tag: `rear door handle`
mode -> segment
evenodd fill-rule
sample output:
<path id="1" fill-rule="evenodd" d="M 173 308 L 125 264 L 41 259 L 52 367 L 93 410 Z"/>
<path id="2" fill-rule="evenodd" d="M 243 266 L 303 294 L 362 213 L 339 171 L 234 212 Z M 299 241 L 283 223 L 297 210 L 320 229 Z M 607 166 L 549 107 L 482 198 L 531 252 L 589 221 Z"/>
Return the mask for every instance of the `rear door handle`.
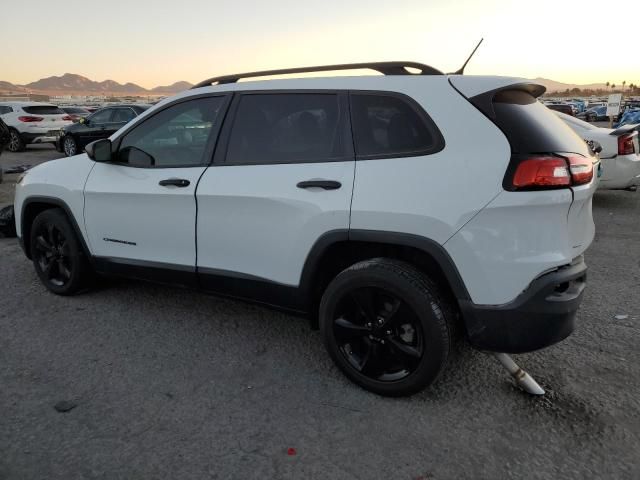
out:
<path id="1" fill-rule="evenodd" d="M 297 187 L 302 189 L 313 188 L 321 188 L 325 190 L 333 190 L 341 188 L 341 183 L 337 181 L 329 180 L 310 180 L 306 181 L 298 182 Z"/>
<path id="2" fill-rule="evenodd" d="M 190 185 L 190 181 L 185 179 L 173 178 L 168 178 L 170 179 L 161 180 L 159 183 L 160 186 L 167 186 L 186 187 Z"/>

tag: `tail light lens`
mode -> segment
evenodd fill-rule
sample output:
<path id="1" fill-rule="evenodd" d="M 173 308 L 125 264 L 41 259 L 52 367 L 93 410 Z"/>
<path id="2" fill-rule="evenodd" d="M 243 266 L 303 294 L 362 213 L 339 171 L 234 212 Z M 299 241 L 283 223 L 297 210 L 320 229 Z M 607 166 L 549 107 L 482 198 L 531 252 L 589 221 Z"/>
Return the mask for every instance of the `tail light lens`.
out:
<path id="1" fill-rule="evenodd" d="M 44 120 L 44 118 L 43 117 L 31 116 L 21 116 L 17 118 L 19 121 L 28 123 L 33 122 L 39 122 Z"/>
<path id="2" fill-rule="evenodd" d="M 626 155 L 635 153 L 635 147 L 633 139 L 633 135 L 623 135 L 618 137 L 618 155 Z"/>
<path id="3" fill-rule="evenodd" d="M 589 183 L 593 177 L 593 164 L 590 158 L 576 156 L 571 156 L 567 158 L 569 164 L 569 168 L 574 185 L 581 185 Z"/>
<path id="4" fill-rule="evenodd" d="M 546 156 L 533 157 L 523 160 L 517 166 L 513 178 L 512 184 L 516 190 L 525 189 L 564 187 L 571 185 L 571 178 L 567 163 L 563 158 Z"/>
<path id="5" fill-rule="evenodd" d="M 73 119 L 73 117 L 69 115 L 66 115 L 62 117 L 62 120 L 65 121 L 72 121 Z"/>
<path id="6" fill-rule="evenodd" d="M 573 185 L 582 185 L 590 182 L 593 177 L 593 164 L 590 158 L 579 156 L 560 157 L 556 156 L 533 156 L 520 161 L 516 166 L 511 184 L 511 190 L 528 190 L 564 188 Z"/>

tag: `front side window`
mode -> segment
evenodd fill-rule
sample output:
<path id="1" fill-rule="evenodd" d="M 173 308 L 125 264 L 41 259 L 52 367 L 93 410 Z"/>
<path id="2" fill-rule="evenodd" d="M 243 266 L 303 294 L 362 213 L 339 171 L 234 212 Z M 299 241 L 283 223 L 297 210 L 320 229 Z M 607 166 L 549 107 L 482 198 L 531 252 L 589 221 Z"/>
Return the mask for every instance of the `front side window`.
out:
<path id="1" fill-rule="evenodd" d="M 402 98 L 383 94 L 358 94 L 351 94 L 351 104 L 352 126 L 355 138 L 356 152 L 359 157 L 385 157 L 434 153 L 441 149 L 441 138 L 433 122 Z"/>
<path id="2" fill-rule="evenodd" d="M 90 118 L 90 122 L 94 124 L 104 124 L 109 122 L 113 111 L 113 109 L 107 108 L 98 111 L 93 114 Z"/>
<path id="3" fill-rule="evenodd" d="M 147 118 L 125 135 L 120 145 L 117 158 L 119 162 L 129 163 L 130 155 L 137 155 L 141 151 L 152 158 L 152 167 L 183 167 L 200 165 L 206 162 L 203 156 L 210 136 L 217 133 L 221 119 L 220 113 L 225 102 L 225 97 L 205 97 L 182 102 L 169 107 L 152 116 Z"/>
<path id="4" fill-rule="evenodd" d="M 113 117 L 112 122 L 117 123 L 125 123 L 131 120 L 136 117 L 135 112 L 130 108 L 119 108 L 116 109 Z"/>
<path id="5" fill-rule="evenodd" d="M 226 162 L 236 164 L 264 164 L 327 161 L 345 159 L 348 155 L 338 94 L 312 93 L 277 94 L 247 94 L 240 97 L 227 151 Z"/>

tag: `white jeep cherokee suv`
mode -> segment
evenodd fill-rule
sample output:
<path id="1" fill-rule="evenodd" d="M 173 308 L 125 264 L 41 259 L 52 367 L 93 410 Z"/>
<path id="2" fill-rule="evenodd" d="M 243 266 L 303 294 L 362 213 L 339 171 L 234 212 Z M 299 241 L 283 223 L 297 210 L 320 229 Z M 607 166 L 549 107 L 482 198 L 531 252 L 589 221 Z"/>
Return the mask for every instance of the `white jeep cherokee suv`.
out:
<path id="1" fill-rule="evenodd" d="M 24 151 L 27 144 L 50 143 L 55 144 L 60 129 L 73 123 L 70 116 L 57 106 L 45 103 L 33 102 L 0 102 L 0 116 L 9 128 L 11 136 L 7 149 L 12 152 Z"/>
<path id="2" fill-rule="evenodd" d="M 119 275 L 188 286 L 307 314 L 320 328 L 328 351 L 339 368 L 358 385 L 383 395 L 409 395 L 432 383 L 446 364 L 456 324 L 477 349 L 513 353 L 531 351 L 559 342 L 571 333 L 585 285 L 586 267 L 582 255 L 594 237 L 591 204 L 596 185 L 593 156 L 584 141 L 536 99 L 545 87 L 514 78 L 447 75 L 422 64 L 391 62 L 252 73 L 211 79 L 154 106 L 110 137 L 87 146 L 87 153 L 36 166 L 17 185 L 15 204 L 18 237 L 42 282 L 54 293 L 68 295 L 88 287 L 92 274 Z M 385 75 L 237 82 L 243 77 L 367 67 Z"/>

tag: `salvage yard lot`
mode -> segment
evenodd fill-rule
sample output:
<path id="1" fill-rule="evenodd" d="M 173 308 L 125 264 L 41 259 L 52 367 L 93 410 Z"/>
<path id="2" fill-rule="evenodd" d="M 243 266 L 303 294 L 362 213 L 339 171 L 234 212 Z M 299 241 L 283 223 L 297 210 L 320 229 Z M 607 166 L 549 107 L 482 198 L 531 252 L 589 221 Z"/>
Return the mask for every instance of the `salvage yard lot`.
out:
<path id="1" fill-rule="evenodd" d="M 304 320 L 265 309 L 184 290 L 129 281 L 105 282 L 94 291 L 66 299 L 47 293 L 14 239 L 0 239 L 0 472 L 0 479 L 73 478 L 298 478 L 437 479 L 474 478 L 640 478 L 640 194 L 628 192 L 598 192 L 593 200 L 597 236 L 586 256 L 590 268 L 587 294 L 577 317 L 578 329 L 567 341 L 540 352 L 515 357 L 548 391 L 546 396 L 534 399 L 518 391 L 493 357 L 467 348 L 434 387 L 407 399 L 382 398 L 359 389 L 338 372 L 323 349 L 319 332 L 311 331 Z M 20 154 L 2 154 L 0 165 L 34 164 L 60 155 L 44 145 Z M 0 185 L 0 206 L 11 201 L 13 174 Z M 78 405 L 67 413 L 58 413 L 53 407 L 62 400 Z"/>

